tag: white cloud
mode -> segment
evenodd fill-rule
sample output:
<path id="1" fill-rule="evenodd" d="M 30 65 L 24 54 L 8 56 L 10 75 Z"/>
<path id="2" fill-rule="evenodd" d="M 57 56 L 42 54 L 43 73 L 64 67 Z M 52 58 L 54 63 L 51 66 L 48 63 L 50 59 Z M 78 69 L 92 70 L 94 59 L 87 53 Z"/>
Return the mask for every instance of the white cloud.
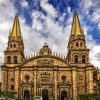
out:
<path id="1" fill-rule="evenodd" d="M 57 11 L 55 9 L 52 5 L 48 3 L 48 0 L 40 0 L 40 4 L 43 9 L 44 10 L 49 14 L 54 17 L 56 17 L 57 13 Z"/>
<path id="2" fill-rule="evenodd" d="M 21 4 L 23 8 L 24 7 L 27 8 L 28 6 L 28 2 L 25 0 L 21 0 Z"/>

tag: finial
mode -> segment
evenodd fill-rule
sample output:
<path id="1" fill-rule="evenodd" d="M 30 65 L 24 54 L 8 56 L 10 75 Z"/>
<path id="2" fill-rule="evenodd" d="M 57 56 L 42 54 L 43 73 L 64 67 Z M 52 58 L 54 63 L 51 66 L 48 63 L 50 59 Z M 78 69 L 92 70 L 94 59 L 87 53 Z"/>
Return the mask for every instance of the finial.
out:
<path id="1" fill-rule="evenodd" d="M 77 9 L 76 8 L 74 12 L 77 13 Z"/>
<path id="2" fill-rule="evenodd" d="M 44 45 L 47 45 L 47 43 L 44 43 Z"/>
<path id="3" fill-rule="evenodd" d="M 57 53 L 56 51 L 56 55 L 57 57 Z"/>
<path id="4" fill-rule="evenodd" d="M 55 51 L 53 55 L 55 56 Z"/>
<path id="5" fill-rule="evenodd" d="M 60 52 L 59 54 L 59 59 L 60 57 Z"/>
<path id="6" fill-rule="evenodd" d="M 38 52 L 36 52 L 36 56 L 38 56 Z"/>
<path id="7" fill-rule="evenodd" d="M 34 56 L 35 58 L 35 54 L 34 52 Z"/>

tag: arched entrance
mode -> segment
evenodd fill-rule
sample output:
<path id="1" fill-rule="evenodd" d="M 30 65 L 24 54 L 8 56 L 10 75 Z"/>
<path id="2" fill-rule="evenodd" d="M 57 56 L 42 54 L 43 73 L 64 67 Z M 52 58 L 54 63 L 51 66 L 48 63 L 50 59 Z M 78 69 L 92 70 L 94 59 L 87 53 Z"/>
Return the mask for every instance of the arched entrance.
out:
<path id="1" fill-rule="evenodd" d="M 47 89 L 43 89 L 42 92 L 42 100 L 48 100 L 49 96 L 48 98 L 48 90 Z"/>
<path id="2" fill-rule="evenodd" d="M 63 90 L 61 93 L 61 100 L 68 100 L 67 95 L 67 91 Z"/>
<path id="3" fill-rule="evenodd" d="M 30 100 L 30 94 L 29 90 L 25 89 L 27 90 L 24 90 L 24 100 Z"/>

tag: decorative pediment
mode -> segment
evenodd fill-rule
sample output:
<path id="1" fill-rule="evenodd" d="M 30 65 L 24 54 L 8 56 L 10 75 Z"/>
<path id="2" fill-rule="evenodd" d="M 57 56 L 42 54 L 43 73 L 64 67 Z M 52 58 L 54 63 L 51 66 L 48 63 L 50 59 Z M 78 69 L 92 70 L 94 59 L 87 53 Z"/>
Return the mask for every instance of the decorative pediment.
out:
<path id="1" fill-rule="evenodd" d="M 31 58 L 26 59 L 24 63 L 23 62 L 23 66 L 39 66 L 44 65 L 57 66 L 67 66 L 67 59 L 66 61 L 65 57 L 61 56 L 61 55 L 54 52 L 53 54 L 52 51 L 47 44 L 46 42 L 43 47 L 40 49 L 39 53 L 35 53 L 37 54 L 33 56 L 31 56 Z"/>
<path id="2" fill-rule="evenodd" d="M 36 56 L 38 57 L 34 57 L 30 59 L 23 64 L 23 68 L 25 66 L 31 66 L 29 67 L 34 66 L 39 66 L 43 65 L 56 66 L 68 66 L 68 65 L 65 59 L 62 59 L 58 57 L 52 56 Z"/>

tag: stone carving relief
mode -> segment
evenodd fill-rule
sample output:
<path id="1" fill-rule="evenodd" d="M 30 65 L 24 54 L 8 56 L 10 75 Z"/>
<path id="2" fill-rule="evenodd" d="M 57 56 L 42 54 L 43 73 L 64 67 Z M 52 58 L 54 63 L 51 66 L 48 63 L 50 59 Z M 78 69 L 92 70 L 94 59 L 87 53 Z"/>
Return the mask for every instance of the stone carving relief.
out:
<path id="1" fill-rule="evenodd" d="M 47 44 L 46 42 L 43 47 L 43 48 L 40 49 L 39 55 L 42 56 L 48 55 L 52 55 L 52 51 L 51 50 Z"/>
<path id="2" fill-rule="evenodd" d="M 43 64 L 48 65 L 53 65 L 54 64 L 54 60 L 50 59 L 43 58 L 45 59 L 41 59 L 37 60 L 37 64 L 40 65 L 45 65 Z"/>
<path id="3" fill-rule="evenodd" d="M 50 82 L 51 77 L 49 72 L 45 72 L 41 73 L 41 82 L 45 83 L 46 82 Z"/>
<path id="4" fill-rule="evenodd" d="M 78 80 L 80 81 L 84 80 L 84 78 L 82 74 L 78 74 Z"/>

